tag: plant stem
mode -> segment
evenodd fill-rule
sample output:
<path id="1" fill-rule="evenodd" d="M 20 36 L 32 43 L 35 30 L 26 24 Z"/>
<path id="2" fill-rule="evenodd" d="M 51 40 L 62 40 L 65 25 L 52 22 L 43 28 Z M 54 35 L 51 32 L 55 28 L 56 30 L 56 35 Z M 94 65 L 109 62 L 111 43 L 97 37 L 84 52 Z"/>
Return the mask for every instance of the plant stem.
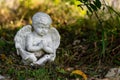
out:
<path id="1" fill-rule="evenodd" d="M 97 11 L 94 12 L 96 17 L 98 20 L 98 21 L 102 28 L 102 49 L 101 56 L 100 57 L 104 56 L 105 52 L 106 45 L 105 42 L 105 32 L 104 28 L 102 24 L 102 22 L 96 12 Z"/>

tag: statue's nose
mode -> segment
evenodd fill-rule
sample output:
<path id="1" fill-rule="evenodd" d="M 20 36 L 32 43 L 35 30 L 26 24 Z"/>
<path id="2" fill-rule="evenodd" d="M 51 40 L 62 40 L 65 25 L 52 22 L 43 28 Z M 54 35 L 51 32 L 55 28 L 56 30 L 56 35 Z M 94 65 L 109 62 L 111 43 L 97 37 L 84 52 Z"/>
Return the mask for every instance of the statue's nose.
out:
<path id="1" fill-rule="evenodd" d="M 46 29 L 43 29 L 43 32 L 46 32 Z"/>

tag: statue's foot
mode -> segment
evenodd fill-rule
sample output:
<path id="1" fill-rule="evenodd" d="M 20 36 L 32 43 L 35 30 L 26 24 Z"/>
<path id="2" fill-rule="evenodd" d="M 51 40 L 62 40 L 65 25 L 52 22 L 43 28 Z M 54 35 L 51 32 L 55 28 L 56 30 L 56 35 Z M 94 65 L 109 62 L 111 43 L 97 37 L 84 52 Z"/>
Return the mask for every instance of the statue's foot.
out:
<path id="1" fill-rule="evenodd" d="M 32 54 L 28 56 L 29 61 L 33 62 L 37 61 L 37 59 L 34 54 Z"/>
<path id="2" fill-rule="evenodd" d="M 34 62 L 29 65 L 33 66 L 40 66 L 35 62 Z"/>
<path id="3" fill-rule="evenodd" d="M 46 55 L 44 56 L 38 60 L 33 62 L 31 65 L 34 65 L 32 66 L 37 65 L 41 66 L 46 65 L 44 64 L 48 61 L 50 61 L 51 55 Z"/>
<path id="4" fill-rule="evenodd" d="M 41 66 L 46 65 L 44 63 L 40 63 L 42 64 L 38 63 L 38 61 L 32 63 L 29 65 L 34 66 Z"/>

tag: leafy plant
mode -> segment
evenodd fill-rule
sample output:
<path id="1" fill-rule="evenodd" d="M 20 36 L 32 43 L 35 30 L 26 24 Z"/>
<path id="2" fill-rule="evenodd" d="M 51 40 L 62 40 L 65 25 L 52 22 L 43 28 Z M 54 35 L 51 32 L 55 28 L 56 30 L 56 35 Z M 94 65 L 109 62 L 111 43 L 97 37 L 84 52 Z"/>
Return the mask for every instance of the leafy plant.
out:
<path id="1" fill-rule="evenodd" d="M 83 6 L 86 6 L 89 11 L 92 12 L 99 10 L 101 8 L 101 4 L 100 0 L 77 0 L 79 1 L 83 4 L 77 5 L 83 9 Z"/>

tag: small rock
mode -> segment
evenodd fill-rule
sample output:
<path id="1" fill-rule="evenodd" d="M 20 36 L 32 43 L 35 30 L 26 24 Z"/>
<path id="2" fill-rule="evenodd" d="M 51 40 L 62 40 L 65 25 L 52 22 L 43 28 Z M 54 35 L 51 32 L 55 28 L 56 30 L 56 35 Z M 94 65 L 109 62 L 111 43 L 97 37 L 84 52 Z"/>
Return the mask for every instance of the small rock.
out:
<path id="1" fill-rule="evenodd" d="M 73 45 L 76 45 L 80 43 L 82 41 L 78 40 L 75 40 L 73 43 Z"/>
<path id="2" fill-rule="evenodd" d="M 119 75 L 120 73 L 120 68 L 111 68 L 108 72 L 105 77 L 115 77 Z"/>

